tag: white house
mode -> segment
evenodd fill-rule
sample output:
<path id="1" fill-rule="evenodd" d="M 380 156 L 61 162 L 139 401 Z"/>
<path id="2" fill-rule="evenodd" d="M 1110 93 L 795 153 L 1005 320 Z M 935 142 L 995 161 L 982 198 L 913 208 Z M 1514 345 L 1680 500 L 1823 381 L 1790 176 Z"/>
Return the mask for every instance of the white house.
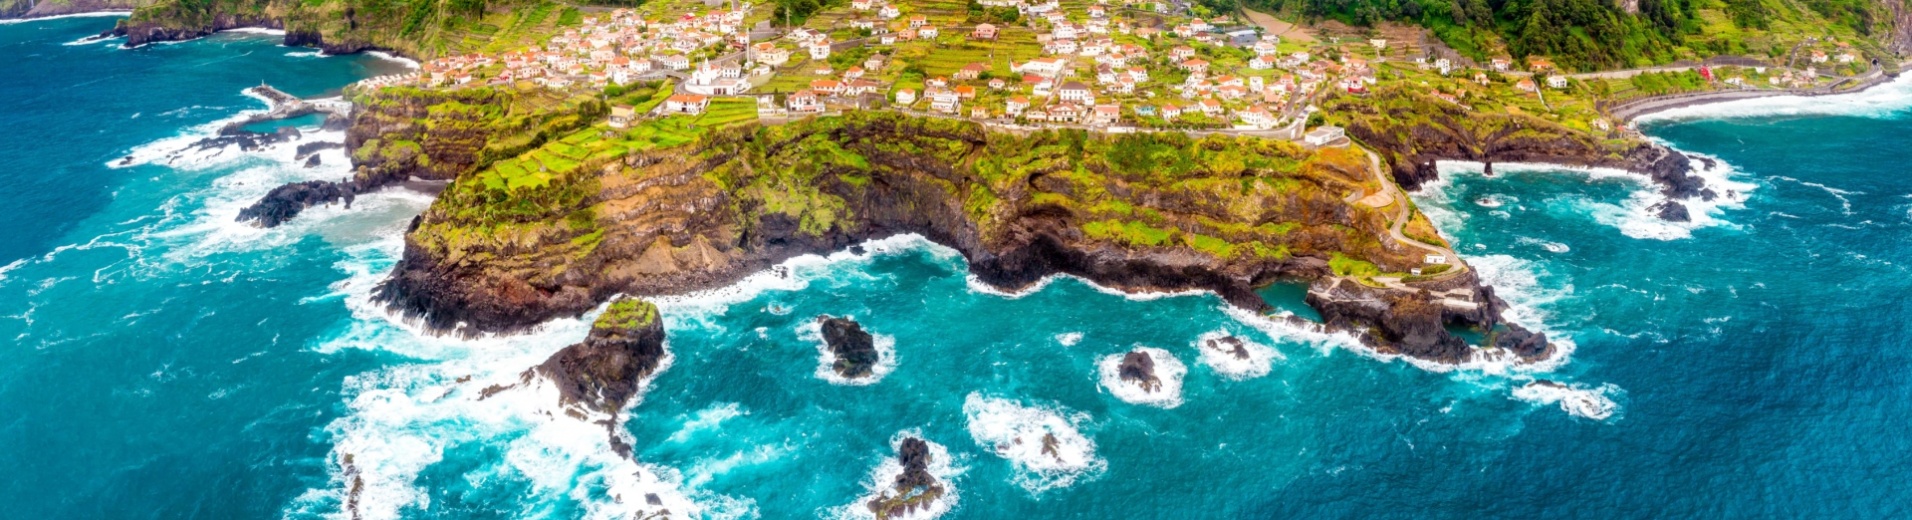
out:
<path id="1" fill-rule="evenodd" d="M 1304 137 L 1304 142 L 1309 145 L 1318 147 L 1327 145 L 1345 138 L 1345 130 L 1340 127 L 1330 125 L 1318 127 L 1306 133 Z"/>
<path id="2" fill-rule="evenodd" d="M 702 114 L 707 107 L 710 99 L 704 95 L 686 94 L 676 94 L 666 100 L 664 107 L 667 113 L 681 113 L 694 115 Z"/>

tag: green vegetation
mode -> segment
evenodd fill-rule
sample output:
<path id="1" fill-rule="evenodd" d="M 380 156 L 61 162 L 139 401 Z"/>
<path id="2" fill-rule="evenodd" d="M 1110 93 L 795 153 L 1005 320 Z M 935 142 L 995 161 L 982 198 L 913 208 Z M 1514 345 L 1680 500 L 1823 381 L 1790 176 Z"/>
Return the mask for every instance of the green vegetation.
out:
<path id="1" fill-rule="evenodd" d="M 656 322 L 659 316 L 659 309 L 653 304 L 644 300 L 629 297 L 616 300 L 593 322 L 593 329 L 637 330 L 647 327 Z"/>
<path id="2" fill-rule="evenodd" d="M 1889 34 L 1893 12 L 1883 3 L 1866 0 L 1818 0 L 1803 2 L 1780 0 L 1547 0 L 1517 1 L 1457 0 L 1240 0 L 1239 5 L 1314 21 L 1329 19 L 1360 27 L 1371 27 L 1382 21 L 1397 21 L 1422 25 L 1451 47 L 1479 62 L 1496 55 L 1547 56 L 1567 70 L 1592 70 L 1643 66 L 1722 55 L 1749 55 L 1785 58 L 1794 45 L 1811 38 L 1834 37 L 1863 47 L 1867 55 L 1878 57 L 1890 55 L 1874 43 L 1877 36 Z M 1237 0 L 1201 0 L 1216 11 L 1233 11 Z"/>
<path id="3" fill-rule="evenodd" d="M 1380 270 L 1374 263 L 1350 257 L 1336 252 L 1332 257 L 1329 266 L 1336 276 L 1360 278 L 1368 278 L 1381 274 Z"/>

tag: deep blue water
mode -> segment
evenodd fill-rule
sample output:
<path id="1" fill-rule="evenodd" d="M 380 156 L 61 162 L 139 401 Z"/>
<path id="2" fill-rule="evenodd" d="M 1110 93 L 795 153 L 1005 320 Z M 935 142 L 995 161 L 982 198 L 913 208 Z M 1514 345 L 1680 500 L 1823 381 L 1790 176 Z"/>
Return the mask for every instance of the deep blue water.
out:
<path id="1" fill-rule="evenodd" d="M 1542 373 L 1490 366 L 1442 372 L 1364 354 L 1342 341 L 1227 311 L 1205 294 L 1132 301 L 1066 278 L 1015 299 L 975 290 L 952 252 L 906 239 L 886 241 L 880 253 L 796 262 L 793 281 L 757 280 L 730 294 L 665 303 L 674 358 L 624 424 L 641 466 L 610 456 L 601 429 L 553 413 L 553 396 L 523 387 L 478 401 L 479 388 L 507 381 L 584 334 L 584 323 L 561 319 L 532 334 L 471 341 L 417 336 L 365 300 L 399 252 L 402 224 L 430 201 L 400 191 L 363 198 L 352 210 L 318 209 L 285 228 L 264 232 L 229 223 L 236 209 L 279 182 L 343 176 L 342 155 L 311 171 L 290 164 L 289 151 L 167 157 L 211 122 L 262 106 L 239 91 L 263 79 L 297 94 L 320 94 L 390 64 L 370 57 L 313 57 L 246 34 L 129 51 L 98 44 L 62 45 L 105 27 L 105 18 L 0 25 L 0 52 L 36 73 L 0 76 L 0 173 L 11 188 L 0 192 L 0 265 L 19 260 L 0 277 L 0 463 L 0 518 L 337 518 L 355 481 L 364 518 L 609 518 L 641 508 L 645 491 L 709 516 L 846 517 L 902 431 L 941 445 L 958 499 L 946 518 L 1633 518 L 1903 518 L 1912 495 L 1894 484 L 1912 475 L 1907 337 L 1912 185 L 1896 157 L 1912 152 L 1912 90 L 1902 83 L 1856 97 L 1714 108 L 1716 114 L 1786 114 L 1649 122 L 1649 134 L 1722 161 L 1715 182 L 1741 196 L 1693 226 L 1669 226 L 1641 216 L 1652 190 L 1630 176 L 1502 166 L 1491 179 L 1459 167 L 1416 200 L 1518 309 L 1515 318 L 1573 343 L 1567 362 Z M 819 351 L 803 325 L 819 314 L 852 315 L 893 346 L 895 366 L 869 386 L 836 385 L 816 375 Z M 1138 345 L 1161 348 L 1187 367 L 1175 407 L 1129 404 L 1102 387 L 1097 362 Z M 1079 471 L 1029 471 L 996 453 L 1015 426 L 1045 423 L 1094 442 L 1094 458 Z M 1231 376 L 1205 361 L 1191 343 L 1214 330 L 1243 335 L 1280 353 L 1260 372 Z M 1557 380 L 1617 403 L 1617 414 L 1598 421 L 1514 392 L 1535 377 Z M 1298 309 L 1292 286 L 1264 291 L 1281 308 Z M 124 169 L 106 166 L 131 153 L 144 162 Z"/>

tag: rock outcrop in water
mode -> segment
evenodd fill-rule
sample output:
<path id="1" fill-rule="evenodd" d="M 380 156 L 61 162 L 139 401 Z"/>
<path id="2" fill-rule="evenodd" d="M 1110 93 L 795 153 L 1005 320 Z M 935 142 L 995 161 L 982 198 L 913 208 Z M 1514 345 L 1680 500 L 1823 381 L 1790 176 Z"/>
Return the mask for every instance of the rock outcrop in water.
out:
<path id="1" fill-rule="evenodd" d="M 663 324 L 657 308 L 651 303 L 626 297 L 612 303 L 595 322 L 586 340 L 560 350 L 541 364 L 525 373 L 526 381 L 534 375 L 543 377 L 558 388 L 561 406 L 578 408 L 612 416 L 605 424 L 614 450 L 622 456 L 630 457 L 631 447 L 615 430 L 623 422 L 616 417 L 642 390 L 643 385 L 656 374 L 667 356 Z"/>
<path id="2" fill-rule="evenodd" d="M 934 455 L 927 442 L 915 437 L 905 437 L 899 444 L 897 450 L 897 460 L 902 467 L 902 472 L 895 478 L 890 487 L 879 491 L 877 496 L 864 504 L 878 520 L 907 516 L 916 511 L 927 508 L 946 493 L 945 486 L 928 471 Z"/>
<path id="3" fill-rule="evenodd" d="M 1251 356 L 1244 342 L 1241 338 L 1230 335 L 1217 338 L 1209 339 L 1204 341 L 1204 346 L 1213 350 L 1230 355 L 1239 360 L 1248 360 Z"/>
<path id="4" fill-rule="evenodd" d="M 874 345 L 874 337 L 864 330 L 859 323 L 847 318 L 838 318 L 825 315 L 817 318 L 820 328 L 820 333 L 826 346 L 835 358 L 832 368 L 839 376 L 852 379 L 869 377 L 873 375 L 880 356 Z"/>
<path id="5" fill-rule="evenodd" d="M 1119 376 L 1122 381 L 1133 384 L 1145 391 L 1152 392 L 1159 390 L 1162 385 L 1160 379 L 1156 376 L 1154 359 L 1146 352 L 1137 350 L 1126 353 L 1121 360 L 1118 369 Z"/>
<path id="6" fill-rule="evenodd" d="M 1463 363 L 1473 358 L 1475 350 L 1446 330 L 1450 324 L 1486 331 L 1487 345 L 1514 354 L 1524 361 L 1546 358 L 1553 352 L 1544 335 L 1501 320 L 1506 304 L 1494 294 L 1491 287 L 1479 284 L 1472 272 L 1441 280 L 1409 284 L 1407 290 L 1371 286 L 1349 278 L 1324 278 L 1313 283 L 1306 296 L 1307 303 L 1320 312 L 1329 327 L 1358 334 L 1364 342 L 1380 351 L 1447 363 Z"/>

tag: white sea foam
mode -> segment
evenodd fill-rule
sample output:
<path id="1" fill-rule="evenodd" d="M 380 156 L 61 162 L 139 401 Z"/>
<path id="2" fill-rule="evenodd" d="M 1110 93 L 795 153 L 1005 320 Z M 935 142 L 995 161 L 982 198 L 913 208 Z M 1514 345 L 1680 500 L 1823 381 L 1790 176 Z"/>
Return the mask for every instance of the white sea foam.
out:
<path id="1" fill-rule="evenodd" d="M 1059 344 L 1065 347 L 1075 346 L 1083 339 L 1084 335 L 1080 332 L 1067 332 L 1065 333 L 1057 334 L 1054 338 Z M 4 274 L 4 271 L 0 271 L 0 274 Z M 1 280 L 5 277 L 0 277 Z"/>
<path id="2" fill-rule="evenodd" d="M 878 361 L 872 368 L 872 375 L 860 378 L 847 378 L 837 374 L 833 367 L 837 357 L 823 340 L 820 322 L 813 320 L 808 320 L 797 327 L 797 335 L 799 339 L 814 342 L 819 353 L 819 363 L 814 373 L 816 377 L 838 385 L 862 386 L 877 383 L 896 368 L 897 363 L 894 337 L 886 335 L 872 333 L 874 347 L 878 355 Z"/>
<path id="3" fill-rule="evenodd" d="M 1134 382 L 1124 381 L 1120 374 L 1120 365 L 1127 352 L 1108 355 L 1098 361 L 1097 366 L 1101 384 L 1109 393 L 1128 403 L 1168 408 L 1175 408 L 1182 404 L 1182 386 L 1188 367 L 1166 350 L 1138 345 L 1134 350 L 1146 354 L 1153 362 L 1153 374 L 1161 385 L 1153 390 L 1145 389 Z"/>
<path id="4" fill-rule="evenodd" d="M 14 261 L 4 266 L 0 266 L 0 281 L 4 281 L 8 279 L 7 273 L 26 265 L 27 260 L 25 257 Z"/>
<path id="5" fill-rule="evenodd" d="M 558 405 L 558 390 L 538 376 L 524 377 L 525 371 L 586 334 L 591 318 L 553 320 L 526 334 L 468 340 L 422 335 L 393 320 L 372 297 L 373 288 L 403 246 L 397 234 L 381 241 L 345 248 L 352 258 L 339 264 L 351 277 L 332 286 L 335 296 L 343 297 L 355 320 L 346 332 L 315 347 L 320 354 L 360 349 L 385 352 L 415 361 L 346 378 L 347 414 L 325 428 L 333 444 L 334 479 L 328 488 L 310 490 L 291 506 L 302 513 L 340 514 L 356 488 L 356 516 L 370 519 L 397 518 L 409 508 L 430 506 L 430 494 L 415 483 L 421 474 L 459 447 L 485 445 L 502 456 L 495 460 L 459 462 L 461 467 L 477 463 L 464 477 L 475 482 L 522 480 L 531 486 L 524 495 L 545 504 L 576 503 L 585 518 L 628 518 L 662 508 L 681 514 L 718 516 L 739 502 L 721 497 L 685 493 L 678 472 L 618 457 L 610 448 L 603 414 Z M 668 370 L 671 359 L 668 355 L 656 373 Z M 649 505 L 649 495 L 655 495 L 662 505 Z"/>
<path id="6" fill-rule="evenodd" d="M 968 430 L 979 447 L 1011 461 L 1017 472 L 1013 482 L 1036 496 L 1048 490 L 1070 486 L 1080 481 L 1097 476 L 1106 469 L 1106 461 L 1096 456 L 1094 442 L 1079 430 L 1092 419 L 1087 413 L 1073 412 L 1055 404 L 1030 406 L 1014 400 L 986 396 L 973 392 L 965 398 L 964 409 Z M 1053 437 L 1053 450 L 1045 451 L 1044 436 Z"/>
<path id="7" fill-rule="evenodd" d="M 1513 390 L 1512 396 L 1517 399 L 1540 405 L 1556 404 L 1564 411 L 1574 416 L 1597 421 L 1606 421 L 1620 409 L 1610 396 L 1620 393 L 1619 387 L 1611 384 L 1606 384 L 1593 388 L 1586 388 L 1577 384 L 1566 384 L 1537 379 Z"/>
<path id="8" fill-rule="evenodd" d="M 1722 217 L 1726 210 L 1743 208 L 1748 195 L 1757 185 L 1736 179 L 1737 169 L 1713 156 L 1690 152 L 1682 152 L 1690 157 L 1691 175 L 1701 178 L 1707 188 L 1715 193 L 1714 200 L 1688 199 L 1674 201 L 1687 207 L 1690 222 L 1672 222 L 1661 219 L 1652 211 L 1655 206 L 1670 201 L 1647 177 L 1620 169 L 1528 163 L 1494 163 L 1497 172 L 1541 171 L 1546 172 L 1571 172 L 1594 180 L 1616 178 L 1631 181 L 1636 187 L 1626 201 L 1616 202 L 1585 200 L 1577 201 L 1579 213 L 1591 215 L 1597 222 L 1618 229 L 1626 236 L 1641 239 L 1671 240 L 1689 238 L 1694 229 L 1732 225 Z M 1436 163 L 1443 176 L 1466 174 L 1480 175 L 1484 170 L 1484 164 L 1470 161 L 1440 161 Z M 1452 214 L 1436 215 L 1437 211 L 1426 210 L 1430 217 L 1438 223 L 1462 224 L 1462 219 Z M 1424 196 L 1437 194 L 1444 203 L 1447 199 L 1439 191 L 1445 183 L 1430 183 L 1422 188 Z M 1707 168 L 1707 160 L 1712 161 L 1713 167 Z"/>
<path id="9" fill-rule="evenodd" d="M 809 254 L 797 256 L 724 287 L 678 295 L 658 296 L 648 298 L 661 308 L 680 310 L 686 314 L 707 315 L 723 315 L 731 306 L 752 300 L 769 291 L 800 291 L 808 287 L 810 281 L 832 274 L 832 264 L 850 261 L 866 261 L 878 256 L 899 254 L 910 251 L 926 251 L 939 258 L 961 257 L 955 250 L 935 244 L 918 234 L 902 234 L 884 238 L 869 240 L 859 244 L 865 253 L 859 254 L 841 250 L 824 256 Z"/>
<path id="10" fill-rule="evenodd" d="M 63 43 L 62 46 L 82 46 L 108 44 L 124 37 L 107 35 L 89 35 L 75 40 Z"/>
<path id="11" fill-rule="evenodd" d="M 326 57 L 319 51 L 295 51 L 284 54 L 288 57 Z"/>
<path id="12" fill-rule="evenodd" d="M 1552 253 L 1564 253 L 1568 252 L 1572 249 L 1565 244 L 1529 237 L 1516 237 L 1516 243 L 1527 245 L 1536 245 Z"/>
<path id="13" fill-rule="evenodd" d="M 279 36 L 284 36 L 286 31 L 279 29 L 245 27 L 222 30 L 218 32 L 225 33 L 234 33 Z"/>
<path id="14" fill-rule="evenodd" d="M 1225 331 L 1218 330 L 1204 333 L 1192 345 L 1199 353 L 1200 361 L 1214 371 L 1234 380 L 1243 380 L 1261 377 L 1269 373 L 1275 360 L 1283 358 L 1281 354 L 1271 347 L 1232 335 Z M 1233 345 L 1227 344 L 1223 339 L 1233 337 L 1240 342 L 1241 356 L 1236 353 Z"/>
<path id="15" fill-rule="evenodd" d="M 927 470 L 944 488 L 944 494 L 927 505 L 902 515 L 890 516 L 891 520 L 928 520 L 938 518 L 954 509 L 959 502 L 959 494 L 955 479 L 968 469 L 953 460 L 947 448 L 924 437 L 916 430 L 907 430 L 894 435 L 890 442 L 890 450 L 882 454 L 883 460 L 872 472 L 864 484 L 867 493 L 853 502 L 831 510 L 831 518 L 843 519 L 870 520 L 875 518 L 874 513 L 867 507 L 867 503 L 887 493 L 892 494 L 895 479 L 903 473 L 903 468 L 896 458 L 896 452 L 905 438 L 914 437 L 923 440 L 929 449 L 931 457 Z"/>
<path id="16" fill-rule="evenodd" d="M 384 51 L 365 51 L 365 54 L 389 61 L 397 62 L 404 65 L 409 68 L 414 69 L 420 68 L 420 64 L 415 60 L 398 56 Z"/>
<path id="17" fill-rule="evenodd" d="M 1636 124 L 1697 119 L 1724 119 L 1757 117 L 1828 116 L 1845 116 L 1879 118 L 1898 117 L 1912 106 L 1912 76 L 1902 76 L 1862 92 L 1823 96 L 1779 96 L 1713 103 L 1673 109 L 1644 115 L 1634 120 Z"/>

